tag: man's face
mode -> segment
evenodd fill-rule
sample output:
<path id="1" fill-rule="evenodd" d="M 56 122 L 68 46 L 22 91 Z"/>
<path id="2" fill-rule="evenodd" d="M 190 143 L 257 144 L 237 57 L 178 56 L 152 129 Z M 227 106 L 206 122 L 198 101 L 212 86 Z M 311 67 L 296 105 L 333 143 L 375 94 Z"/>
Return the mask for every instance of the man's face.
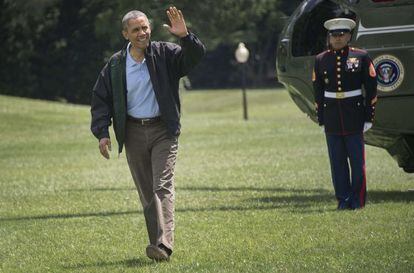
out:
<path id="1" fill-rule="evenodd" d="M 143 16 L 133 19 L 128 20 L 127 28 L 122 31 L 124 38 L 130 41 L 132 45 L 132 47 L 144 50 L 146 49 L 149 43 L 150 38 L 151 34 L 151 31 L 149 22 L 147 18 Z"/>
<path id="2" fill-rule="evenodd" d="M 342 35 L 339 33 L 332 35 L 331 33 L 329 36 L 329 42 L 333 50 L 339 50 L 345 47 L 348 43 L 351 37 L 351 34 L 349 33 L 342 33 Z"/>

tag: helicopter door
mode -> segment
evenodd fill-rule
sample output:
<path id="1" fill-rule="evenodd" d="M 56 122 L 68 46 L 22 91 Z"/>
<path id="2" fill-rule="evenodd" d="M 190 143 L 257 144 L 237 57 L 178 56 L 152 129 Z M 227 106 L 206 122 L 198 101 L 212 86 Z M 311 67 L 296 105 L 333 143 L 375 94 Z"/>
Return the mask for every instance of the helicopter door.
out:
<path id="1" fill-rule="evenodd" d="M 307 1 L 307 6 L 301 10 L 297 17 L 292 35 L 292 46 L 291 48 L 293 57 L 312 56 L 319 54 L 327 48 L 327 32 L 323 25 L 325 21 L 337 17 L 345 17 L 355 20 L 356 16 L 354 13 L 348 10 L 343 10 L 341 6 L 332 1 Z"/>

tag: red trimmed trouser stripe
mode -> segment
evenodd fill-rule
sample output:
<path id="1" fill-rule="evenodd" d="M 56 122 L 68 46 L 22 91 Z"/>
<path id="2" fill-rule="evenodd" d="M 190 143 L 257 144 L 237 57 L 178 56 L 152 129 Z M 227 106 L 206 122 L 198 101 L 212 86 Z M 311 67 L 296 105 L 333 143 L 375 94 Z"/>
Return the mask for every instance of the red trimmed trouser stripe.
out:
<path id="1" fill-rule="evenodd" d="M 363 207 L 365 206 L 366 196 L 366 173 L 365 156 L 365 150 L 363 134 L 361 134 L 362 149 L 363 161 L 363 181 L 361 189 L 359 196 L 360 202 L 360 206 Z"/>
<path id="2" fill-rule="evenodd" d="M 349 161 L 351 168 L 352 177 L 351 181 L 352 195 L 352 207 L 357 208 L 364 207 L 366 199 L 366 182 L 365 159 L 365 151 L 363 134 L 363 133 L 345 136 L 348 155 Z"/>

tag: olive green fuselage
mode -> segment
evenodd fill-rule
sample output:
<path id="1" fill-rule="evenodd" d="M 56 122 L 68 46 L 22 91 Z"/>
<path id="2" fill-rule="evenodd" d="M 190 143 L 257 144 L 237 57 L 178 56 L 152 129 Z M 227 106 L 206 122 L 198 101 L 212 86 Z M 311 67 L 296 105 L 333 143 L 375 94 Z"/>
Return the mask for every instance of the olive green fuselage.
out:
<path id="1" fill-rule="evenodd" d="M 323 26 L 324 21 L 339 16 L 344 16 L 354 19 L 357 23 L 352 36 L 351 45 L 368 51 L 374 62 L 377 74 L 378 86 L 378 99 L 374 126 L 365 136 L 366 143 L 386 149 L 406 172 L 414 172 L 414 83 L 413 79 L 414 75 L 414 1 L 404 0 L 398 0 L 383 2 L 377 2 L 370 0 L 309 0 L 303 2 L 289 19 L 281 35 L 279 43 L 276 63 L 278 80 L 284 84 L 293 100 L 302 111 L 309 115 L 312 120 L 316 121 L 312 83 L 312 72 L 316 55 L 327 48 L 327 33 Z"/>

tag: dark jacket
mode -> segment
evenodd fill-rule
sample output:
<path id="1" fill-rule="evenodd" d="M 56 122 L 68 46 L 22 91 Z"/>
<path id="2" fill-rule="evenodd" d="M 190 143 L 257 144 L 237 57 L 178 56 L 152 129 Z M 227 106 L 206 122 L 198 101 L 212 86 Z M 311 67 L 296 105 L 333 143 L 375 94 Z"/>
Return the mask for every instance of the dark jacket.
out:
<path id="1" fill-rule="evenodd" d="M 316 56 L 315 65 L 312 77 L 314 90 L 316 108 L 319 125 L 324 125 L 326 134 L 332 134 L 345 135 L 357 133 L 362 133 L 364 122 L 373 122 L 377 97 L 377 82 L 375 70 L 371 60 L 366 51 L 350 47 L 346 47 L 342 50 L 337 51 L 331 50 L 327 50 Z M 329 98 L 325 97 L 324 92 L 343 92 L 356 90 L 362 88 L 363 85 L 365 90 L 365 95 L 346 98 Z"/>
<path id="2" fill-rule="evenodd" d="M 205 53 L 205 47 L 194 34 L 190 33 L 185 37 L 180 40 L 181 46 L 172 43 L 164 42 L 151 42 L 145 53 L 145 57 L 151 80 L 160 111 L 162 120 L 166 123 L 169 133 L 173 136 L 178 136 L 180 133 L 180 113 L 179 82 L 180 78 L 187 74 L 201 59 Z M 92 117 L 91 126 L 91 130 L 97 139 L 105 138 L 109 138 L 109 133 L 108 128 L 113 120 L 115 134 L 119 148 L 121 154 L 124 143 L 127 110 L 126 67 L 126 47 L 113 55 L 100 73 L 93 89 L 91 107 L 91 113 Z"/>

